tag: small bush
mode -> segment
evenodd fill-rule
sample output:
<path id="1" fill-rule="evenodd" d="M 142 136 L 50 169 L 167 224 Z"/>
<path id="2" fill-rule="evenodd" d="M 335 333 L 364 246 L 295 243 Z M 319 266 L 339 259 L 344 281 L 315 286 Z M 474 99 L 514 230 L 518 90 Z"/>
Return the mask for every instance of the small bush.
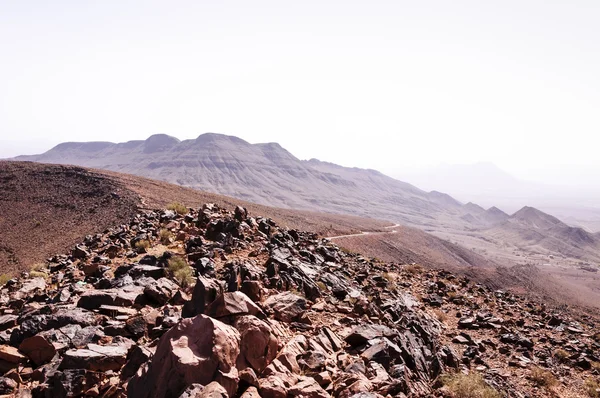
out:
<path id="1" fill-rule="evenodd" d="M 37 271 L 31 271 L 29 274 L 30 277 L 33 278 L 39 278 L 39 277 L 43 278 L 47 278 L 49 275 L 43 272 Z"/>
<path id="2" fill-rule="evenodd" d="M 12 279 L 12 275 L 7 273 L 0 275 L 0 286 L 4 286 L 8 281 Z"/>
<path id="3" fill-rule="evenodd" d="M 592 379 L 588 379 L 585 383 L 585 389 L 589 397 L 596 398 L 600 398 L 600 384 L 596 381 Z"/>
<path id="4" fill-rule="evenodd" d="M 460 373 L 456 373 L 454 374 L 448 374 L 442 377 L 442 382 L 452 395 L 454 398 L 501 398 L 501 394 L 493 388 L 487 384 L 481 375 L 477 373 L 471 373 L 467 375 Z"/>
<path id="5" fill-rule="evenodd" d="M 558 384 L 558 381 L 554 375 L 550 371 L 544 370 L 538 367 L 534 367 L 531 372 L 531 380 L 539 387 L 544 387 L 548 390 Z"/>
<path id="6" fill-rule="evenodd" d="M 184 215 L 188 213 L 188 208 L 182 204 L 177 202 L 175 202 L 168 205 L 167 208 L 169 210 L 175 211 L 177 213 L 181 215 Z"/>
<path id="7" fill-rule="evenodd" d="M 591 362 L 592 370 L 593 370 L 600 374 L 600 362 L 591 361 L 593 362 Z"/>
<path id="8" fill-rule="evenodd" d="M 570 356 L 570 354 L 566 351 L 562 349 L 558 349 L 554 352 L 554 356 L 558 359 L 557 360 L 561 362 L 565 362 Z"/>
<path id="9" fill-rule="evenodd" d="M 168 265 L 168 271 L 170 275 L 181 287 L 185 288 L 191 285 L 193 281 L 193 276 L 192 269 L 185 260 L 179 257 L 174 257 L 169 260 Z"/>
<path id="10" fill-rule="evenodd" d="M 422 272 L 424 267 L 418 264 L 409 264 L 404 267 L 404 270 L 408 273 L 414 275 Z"/>
<path id="11" fill-rule="evenodd" d="M 158 236 L 160 241 L 163 245 L 167 245 L 171 243 L 171 238 L 172 240 L 173 234 L 167 229 L 164 228 L 160 230 Z"/>
<path id="12" fill-rule="evenodd" d="M 140 249 L 148 249 L 150 246 L 150 242 L 147 240 L 141 240 L 135 243 L 135 248 L 139 250 Z"/>
<path id="13" fill-rule="evenodd" d="M 440 322 L 444 323 L 447 321 L 448 317 L 448 315 L 444 312 L 440 310 L 435 310 L 433 311 L 436 317 Z"/>

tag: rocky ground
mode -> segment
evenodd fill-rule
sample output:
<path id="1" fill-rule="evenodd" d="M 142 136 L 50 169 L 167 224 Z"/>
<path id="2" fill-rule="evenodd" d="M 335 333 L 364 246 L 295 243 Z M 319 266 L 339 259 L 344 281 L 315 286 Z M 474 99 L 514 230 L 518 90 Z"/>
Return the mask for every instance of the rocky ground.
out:
<path id="1" fill-rule="evenodd" d="M 86 238 L 68 254 L 53 256 L 44 265 L 7 282 L 0 292 L 0 393 L 27 397 L 123 396 L 140 397 L 375 397 L 379 396 L 452 397 L 506 397 L 599 396 L 600 335 L 594 318 L 577 318 L 506 292 L 495 291 L 444 271 L 424 269 L 418 266 L 385 263 L 340 250 L 336 245 L 313 234 L 280 228 L 272 220 L 252 217 L 241 207 L 232 212 L 207 204 L 200 209 L 151 211 L 136 215 L 129 223 Z"/>

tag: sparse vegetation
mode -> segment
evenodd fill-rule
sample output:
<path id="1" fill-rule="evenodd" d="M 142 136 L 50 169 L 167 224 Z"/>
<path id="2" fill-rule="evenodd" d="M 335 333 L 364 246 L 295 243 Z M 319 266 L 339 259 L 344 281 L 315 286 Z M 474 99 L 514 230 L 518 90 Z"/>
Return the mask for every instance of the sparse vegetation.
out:
<path id="1" fill-rule="evenodd" d="M 180 257 L 174 257 L 169 260 L 168 265 L 168 271 L 171 276 L 178 284 L 184 288 L 188 287 L 192 284 L 193 280 L 193 276 L 192 269 L 184 259 Z"/>
<path id="2" fill-rule="evenodd" d="M 37 277 L 47 278 L 49 275 L 49 270 L 46 264 L 42 263 L 37 263 L 32 266 L 30 273 L 29 271 L 29 276 L 32 278 L 39 278 Z"/>
<path id="3" fill-rule="evenodd" d="M 404 267 L 404 270 L 408 273 L 413 275 L 419 273 L 423 271 L 423 266 L 419 264 L 409 264 Z"/>
<path id="4" fill-rule="evenodd" d="M 47 278 L 48 276 L 49 275 L 43 272 L 37 271 L 31 271 L 29 274 L 30 277 L 33 278 Z"/>
<path id="5" fill-rule="evenodd" d="M 141 249 L 145 249 L 147 250 L 150 246 L 150 242 L 147 240 L 141 240 L 135 243 L 135 248 L 139 250 Z"/>
<path id="6" fill-rule="evenodd" d="M 570 354 L 566 351 L 562 349 L 557 349 L 554 353 L 555 358 L 561 362 L 565 362 L 570 356 Z"/>
<path id="7" fill-rule="evenodd" d="M 600 383 L 593 379 L 587 379 L 585 383 L 585 389 L 589 397 L 596 398 L 600 398 Z"/>
<path id="8" fill-rule="evenodd" d="M 447 321 L 448 317 L 448 315 L 444 312 L 441 310 L 435 310 L 433 311 L 436 317 L 440 322 L 444 323 Z"/>
<path id="9" fill-rule="evenodd" d="M 600 374 L 600 362 L 598 362 L 592 361 L 591 363 L 592 367 L 592 371 L 593 370 L 599 374 Z"/>
<path id="10" fill-rule="evenodd" d="M 164 228 L 159 231 L 158 237 L 160 241 L 163 245 L 167 245 L 171 243 L 171 238 L 172 240 L 173 234 L 168 229 Z"/>
<path id="11" fill-rule="evenodd" d="M 188 213 L 188 208 L 184 205 L 178 202 L 173 202 L 168 205 L 167 208 L 169 210 L 175 211 L 177 213 L 181 215 L 184 215 Z"/>
<path id="12" fill-rule="evenodd" d="M 455 398 L 502 398 L 501 394 L 493 388 L 487 384 L 481 375 L 477 373 L 471 373 L 467 375 L 459 373 L 443 375 L 442 382 L 452 395 Z"/>
<path id="13" fill-rule="evenodd" d="M 0 286 L 4 286 L 11 278 L 12 280 L 12 278 L 11 274 L 5 273 L 0 275 Z"/>
<path id="14" fill-rule="evenodd" d="M 531 371 L 531 380 L 539 387 L 543 387 L 547 389 L 551 389 L 553 387 L 558 384 L 558 380 L 551 372 L 538 367 L 534 367 Z"/>

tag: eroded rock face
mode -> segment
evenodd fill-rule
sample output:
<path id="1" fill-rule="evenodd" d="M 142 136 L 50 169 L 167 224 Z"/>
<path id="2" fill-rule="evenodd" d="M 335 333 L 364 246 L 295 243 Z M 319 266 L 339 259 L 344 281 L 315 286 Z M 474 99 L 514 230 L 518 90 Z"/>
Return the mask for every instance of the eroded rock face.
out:
<path id="1" fill-rule="evenodd" d="M 233 395 L 237 388 L 238 379 L 236 363 L 240 350 L 240 334 L 236 329 L 219 321 L 204 315 L 199 315 L 193 318 L 184 319 L 162 336 L 154 356 L 147 369 L 143 369 L 129 381 L 128 393 L 132 396 L 143 398 L 157 398 L 177 396 L 188 386 L 194 383 L 206 385 L 214 381 L 222 385 L 229 394 Z"/>

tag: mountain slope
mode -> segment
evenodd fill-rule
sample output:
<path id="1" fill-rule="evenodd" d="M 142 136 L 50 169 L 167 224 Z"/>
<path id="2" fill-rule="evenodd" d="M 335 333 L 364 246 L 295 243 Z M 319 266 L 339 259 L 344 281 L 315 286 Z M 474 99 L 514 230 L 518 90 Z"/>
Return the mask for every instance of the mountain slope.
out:
<path id="1" fill-rule="evenodd" d="M 556 252 L 572 258 L 591 259 L 600 260 L 600 240 L 598 234 L 592 234 L 581 228 L 569 226 L 558 219 L 537 209 L 526 206 L 512 215 L 502 223 L 496 225 L 487 231 L 490 235 L 525 247 L 541 249 L 548 252 Z"/>
<path id="2" fill-rule="evenodd" d="M 422 225 L 430 223 L 435 219 L 449 222 L 459 220 L 460 204 L 449 196 L 434 192 L 429 193 L 375 171 L 353 168 L 347 168 L 315 160 L 301 161 L 276 143 L 260 144 L 250 144 L 236 137 L 216 134 L 202 134 L 197 139 L 181 141 L 166 135 L 154 135 L 144 141 L 133 141 L 117 144 L 102 142 L 61 144 L 41 155 L 19 157 L 18 160 L 77 165 L 134 174 L 242 199 L 271 206 L 352 214 L 409 223 L 413 225 Z"/>

